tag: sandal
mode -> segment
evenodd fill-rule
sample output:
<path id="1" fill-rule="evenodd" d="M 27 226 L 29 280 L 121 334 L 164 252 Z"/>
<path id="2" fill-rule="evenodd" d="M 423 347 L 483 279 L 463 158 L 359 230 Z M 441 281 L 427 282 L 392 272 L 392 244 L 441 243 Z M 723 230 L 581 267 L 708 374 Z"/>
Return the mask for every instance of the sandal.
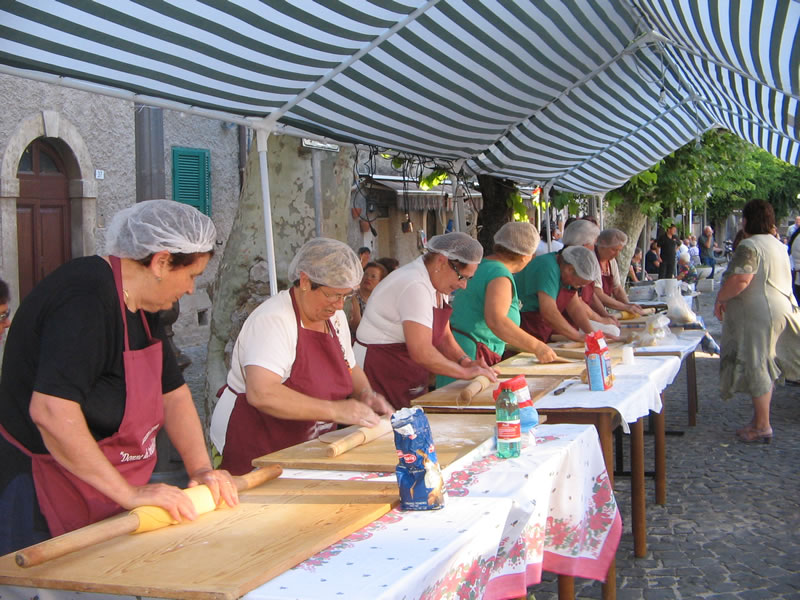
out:
<path id="1" fill-rule="evenodd" d="M 753 428 L 751 424 L 745 427 L 736 431 L 736 435 L 739 440 L 745 443 L 761 442 L 767 444 L 771 442 L 773 436 L 773 432 L 772 428 L 768 428 L 761 430 Z"/>

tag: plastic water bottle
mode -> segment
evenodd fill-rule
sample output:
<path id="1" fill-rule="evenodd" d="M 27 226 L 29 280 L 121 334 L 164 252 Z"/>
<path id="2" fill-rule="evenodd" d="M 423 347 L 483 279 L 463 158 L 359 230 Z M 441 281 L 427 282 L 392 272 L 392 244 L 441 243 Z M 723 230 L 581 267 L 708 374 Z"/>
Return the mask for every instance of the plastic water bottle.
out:
<path id="1" fill-rule="evenodd" d="M 497 449 L 496 453 L 499 458 L 513 458 L 520 456 L 521 444 L 520 412 L 516 396 L 511 390 L 503 389 L 496 398 Z"/>

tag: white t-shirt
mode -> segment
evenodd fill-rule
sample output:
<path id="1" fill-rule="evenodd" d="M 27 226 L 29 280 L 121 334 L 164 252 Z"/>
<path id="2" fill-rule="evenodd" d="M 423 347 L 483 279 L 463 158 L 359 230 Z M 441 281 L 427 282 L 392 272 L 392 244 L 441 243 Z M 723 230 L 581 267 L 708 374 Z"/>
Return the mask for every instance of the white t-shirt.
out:
<path id="1" fill-rule="evenodd" d="M 252 312 L 245 322 L 236 340 L 231 358 L 231 366 L 227 378 L 227 385 L 236 393 L 242 393 L 246 390 L 245 366 L 259 366 L 279 375 L 283 383 L 290 376 L 292 367 L 295 360 L 298 335 L 296 320 L 289 291 L 285 290 L 267 300 Z M 346 362 L 352 368 L 356 363 L 352 348 L 350 334 L 346 316 L 342 310 L 337 310 L 331 320 L 335 332 L 338 337 Z"/>
<path id="2" fill-rule="evenodd" d="M 609 263 L 609 270 L 613 278 L 613 285 L 615 289 L 621 285 L 621 284 L 618 266 L 616 259 L 611 259 Z M 595 281 L 595 287 L 602 289 L 602 270 L 599 270 L 599 274 L 597 279 Z"/>
<path id="3" fill-rule="evenodd" d="M 542 238 L 539 243 L 536 253 L 536 257 L 544 255 L 550 252 L 557 252 L 563 248 L 563 243 L 557 240 L 551 240 L 551 249 L 552 250 L 548 251 L 547 243 L 546 239 Z"/>
<path id="4" fill-rule="evenodd" d="M 437 306 L 437 293 L 431 282 L 422 257 L 392 272 L 377 285 L 371 295 L 357 330 L 356 339 L 363 344 L 379 344 L 404 343 L 403 321 L 412 321 L 433 329 L 433 308 Z M 356 343 L 355 352 L 359 364 L 363 366 L 364 347 Z"/>

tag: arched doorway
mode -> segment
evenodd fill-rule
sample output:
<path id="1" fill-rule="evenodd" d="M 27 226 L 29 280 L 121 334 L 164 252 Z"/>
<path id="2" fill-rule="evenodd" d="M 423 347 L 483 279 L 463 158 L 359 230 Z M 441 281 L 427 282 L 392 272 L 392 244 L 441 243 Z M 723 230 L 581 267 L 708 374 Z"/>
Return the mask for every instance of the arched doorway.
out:
<path id="1" fill-rule="evenodd" d="M 59 152 L 44 138 L 37 138 L 25 150 L 19 162 L 17 175 L 21 189 L 17 201 L 17 223 L 19 286 L 20 299 L 24 298 L 39 281 L 56 268 L 71 258 L 69 189 L 67 171 Z"/>

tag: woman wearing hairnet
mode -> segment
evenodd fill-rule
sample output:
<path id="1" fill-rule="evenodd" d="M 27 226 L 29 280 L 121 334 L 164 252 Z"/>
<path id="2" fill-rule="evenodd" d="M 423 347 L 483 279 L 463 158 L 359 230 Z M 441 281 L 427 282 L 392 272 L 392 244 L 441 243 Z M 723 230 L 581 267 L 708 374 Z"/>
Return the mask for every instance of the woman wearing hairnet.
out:
<path id="1" fill-rule="evenodd" d="M 445 299 L 456 290 L 466 288 L 484 254 L 481 245 L 467 234 L 457 232 L 432 237 L 425 248 L 429 251 L 414 261 L 390 273 L 373 291 L 357 331 L 356 354 L 373 386 L 386 397 L 395 408 L 408 407 L 412 399 L 426 392 L 429 384 L 430 373 L 461 379 L 470 379 L 482 374 L 496 382 L 496 374 L 481 360 L 472 360 L 454 338 L 448 322 L 452 311 Z"/>
<path id="2" fill-rule="evenodd" d="M 166 336 L 157 311 L 170 308 L 183 294 L 190 293 L 213 253 L 216 231 L 210 219 L 189 206 L 166 200 L 150 200 L 120 211 L 113 219 L 106 234 L 108 256 L 81 257 L 64 264 L 41 281 L 20 304 L 6 344 L 0 388 L 0 457 L 3 467 L 0 479 L 0 553 L 5 553 L 105 518 L 119 511 L 145 505 L 163 506 L 177 521 L 197 516 L 192 503 L 178 487 L 148 483 L 155 465 L 156 434 L 163 425 L 184 462 L 191 485 L 208 484 L 215 501 L 239 502 L 232 480 L 227 472 L 212 470 L 199 417 L 172 352 L 161 351 Z"/>
<path id="3" fill-rule="evenodd" d="M 515 276 L 516 283 L 522 303 L 521 314 L 521 327 L 527 332 L 545 342 L 549 341 L 553 333 L 558 333 L 574 341 L 584 342 L 584 335 L 580 330 L 589 333 L 594 330 L 589 321 L 585 305 L 577 291 L 584 286 L 592 284 L 599 274 L 599 266 L 593 252 L 582 246 L 569 246 L 556 253 L 549 253 L 534 260 Z M 566 319 L 567 315 L 581 330 L 577 329 Z"/>
<path id="4" fill-rule="evenodd" d="M 599 280 L 595 281 L 595 294 L 604 306 L 618 310 L 624 310 L 641 315 L 645 314 L 640 306 L 630 302 L 621 279 L 616 259 L 628 240 L 628 236 L 623 231 L 616 229 L 605 229 L 599 233 L 595 246 L 595 252 L 600 268 L 601 276 Z"/>
<path id="5" fill-rule="evenodd" d="M 494 235 L 493 253 L 482 260 L 467 288 L 454 296 L 450 326 L 456 340 L 471 358 L 483 358 L 489 366 L 500 361 L 508 343 L 523 351 L 534 353 L 542 364 L 556 359 L 555 353 L 543 342 L 520 328 L 520 306 L 513 274 L 522 270 L 532 259 L 540 240 L 539 234 L 532 224 L 525 222 L 507 222 Z M 437 379 L 437 388 L 450 382 L 454 379 L 439 375 Z"/>
<path id="6" fill-rule="evenodd" d="M 213 414 L 210 434 L 217 451 L 222 454 L 222 467 L 235 474 L 249 472 L 253 458 L 313 439 L 335 428 L 336 423 L 371 427 L 378 424 L 380 415 L 391 414 L 391 408 L 383 397 L 373 391 L 362 369 L 355 364 L 346 314 L 342 311 L 344 300 L 352 295 L 363 274 L 360 259 L 346 244 L 330 238 L 315 238 L 303 245 L 290 264 L 288 275 L 293 287 L 268 299 L 252 312 L 245 322 L 234 346 L 227 381 Z"/>

